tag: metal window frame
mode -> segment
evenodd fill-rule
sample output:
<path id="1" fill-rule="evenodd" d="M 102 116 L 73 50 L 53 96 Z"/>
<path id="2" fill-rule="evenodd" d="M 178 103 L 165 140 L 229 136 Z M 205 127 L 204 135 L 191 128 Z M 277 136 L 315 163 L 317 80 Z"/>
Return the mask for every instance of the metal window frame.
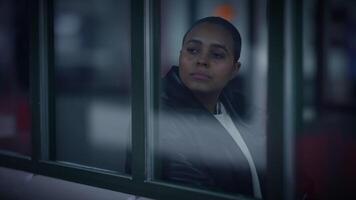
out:
<path id="1" fill-rule="evenodd" d="M 54 86 L 53 11 L 53 0 L 34 0 L 29 4 L 30 16 L 28 21 L 31 25 L 30 38 L 30 83 L 32 115 L 32 154 L 31 158 L 0 153 L 0 166 L 12 168 L 52 177 L 131 194 L 157 199 L 202 199 L 207 200 L 252 199 L 244 196 L 234 196 L 170 184 L 149 180 L 147 166 L 148 153 L 146 149 L 147 145 L 147 114 L 150 105 L 157 109 L 159 80 L 160 74 L 158 68 L 153 66 L 159 65 L 160 14 L 159 9 L 160 1 L 148 0 L 131 0 L 131 25 L 132 103 L 132 176 L 117 174 L 109 171 L 96 169 L 89 167 L 55 162 L 54 103 Z M 294 134 L 300 129 L 301 113 L 301 88 L 302 70 L 295 66 L 301 66 L 302 56 L 302 26 L 301 21 L 302 1 L 292 0 L 287 5 L 295 8 L 293 15 L 285 15 L 286 0 L 270 0 L 267 2 L 268 8 L 268 66 L 274 66 L 268 68 L 268 109 L 269 113 L 268 126 L 268 168 L 267 173 L 268 177 L 267 199 L 285 199 L 285 193 L 286 173 L 295 173 L 292 171 L 286 172 L 286 147 L 283 143 L 286 139 L 284 123 L 289 123 Z M 285 17 L 291 17 L 292 29 L 297 32 L 289 37 L 293 42 L 291 46 L 295 49 L 291 55 L 291 63 L 294 67 L 286 69 L 285 56 Z M 290 122 L 286 117 L 295 113 L 286 113 L 289 107 L 300 112 Z M 292 102 L 285 92 L 287 89 L 293 89 L 292 96 L 299 99 Z M 290 73 L 292 80 L 288 87 L 280 83 L 286 83 L 285 73 Z M 153 92 L 153 104 L 147 104 L 150 92 Z M 150 63 L 144 63 L 147 55 L 152 58 Z M 152 19 L 145 22 L 144 18 L 148 16 Z M 146 52 L 148 48 L 154 52 Z M 145 34 L 150 35 L 145 40 Z M 145 44 L 152 47 L 146 48 Z M 290 200 L 294 197 L 286 197 Z"/>
<path id="2" fill-rule="evenodd" d="M 268 108 L 267 147 L 267 155 L 268 161 L 267 168 L 267 179 L 268 183 L 267 192 L 267 199 L 295 199 L 295 189 L 296 183 L 295 176 L 296 170 L 294 165 L 295 159 L 295 139 L 302 127 L 302 96 L 303 92 L 302 87 L 303 72 L 302 59 L 302 13 L 303 1 L 293 0 L 268 0 L 268 44 L 268 98 L 267 103 Z"/>

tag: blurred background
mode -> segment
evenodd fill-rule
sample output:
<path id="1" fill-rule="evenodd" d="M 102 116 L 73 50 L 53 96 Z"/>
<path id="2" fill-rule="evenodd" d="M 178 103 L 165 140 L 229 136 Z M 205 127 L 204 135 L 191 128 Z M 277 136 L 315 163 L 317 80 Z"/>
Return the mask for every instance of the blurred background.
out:
<path id="1" fill-rule="evenodd" d="M 123 172 L 127 151 L 130 147 L 129 131 L 131 115 L 131 101 L 130 14 L 130 0 L 105 0 L 101 1 L 89 0 L 54 0 L 54 43 L 56 160 Z M 308 191 L 309 199 L 345 199 L 355 196 L 353 183 L 356 176 L 356 17 L 356 2 L 348 0 L 311 0 L 303 2 L 303 67 L 303 85 L 303 124 L 295 138 L 296 196 L 303 198 L 304 193 L 298 191 Z M 183 35 L 195 20 L 205 16 L 216 15 L 230 20 L 241 32 L 243 44 L 241 60 L 242 66 L 240 73 L 236 80 L 236 87 L 244 93 L 247 99 L 262 110 L 266 110 L 268 66 L 268 54 L 266 10 L 267 6 L 266 0 L 161 0 L 160 4 L 160 52 L 160 67 L 162 77 L 172 65 L 178 65 L 178 57 Z M 27 22 L 29 1 L 23 0 L 0 0 L 0 147 L 2 151 L 31 156 L 31 100 L 29 88 L 29 32 L 32 25 Z"/>
<path id="2" fill-rule="evenodd" d="M 27 1 L 2 1 L 0 3 L 0 146 L 2 150 L 19 153 L 27 156 L 31 156 L 31 138 L 30 134 L 31 126 L 30 100 L 29 95 L 29 30 L 30 24 L 25 20 L 29 17 L 27 9 L 28 5 Z"/>
<path id="3" fill-rule="evenodd" d="M 311 199 L 352 199 L 356 198 L 354 180 L 356 176 L 356 80 L 356 36 L 356 2 L 344 0 L 314 0 L 304 1 L 303 24 L 303 97 L 303 125 L 300 132 L 296 137 L 296 160 L 298 189 L 308 191 Z"/>
<path id="4" fill-rule="evenodd" d="M 102 1 L 92 0 L 56 0 L 54 4 L 54 49 L 55 83 L 55 102 L 56 160 L 68 162 L 121 172 L 124 172 L 127 150 L 129 150 L 131 114 L 130 96 L 131 92 L 131 54 L 130 37 L 131 33 L 130 24 L 130 0 L 106 0 Z"/>

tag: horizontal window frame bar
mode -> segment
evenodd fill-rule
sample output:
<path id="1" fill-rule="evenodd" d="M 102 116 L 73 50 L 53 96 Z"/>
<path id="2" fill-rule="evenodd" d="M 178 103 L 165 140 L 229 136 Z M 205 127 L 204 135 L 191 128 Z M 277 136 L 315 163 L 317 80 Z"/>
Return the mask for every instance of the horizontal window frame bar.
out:
<path id="1" fill-rule="evenodd" d="M 157 199 L 170 199 L 174 200 L 189 199 L 200 200 L 198 199 L 211 200 L 251 200 L 255 199 L 241 195 L 231 195 L 205 190 L 156 181 L 145 181 L 140 183 L 133 181 L 129 175 L 117 174 L 109 172 L 104 172 L 106 169 L 90 169 L 90 167 L 81 167 L 74 164 L 54 162 L 52 161 L 40 161 L 35 165 L 31 160 L 10 155 L 5 155 L 0 152 L 0 166 L 29 172 L 40 175 L 46 176 L 63 180 L 110 190 L 120 192 Z"/>
<path id="2" fill-rule="evenodd" d="M 10 154 L 6 152 L 2 151 L 0 151 L 0 165 L 1 167 L 5 167 L 15 169 L 29 172 L 33 172 L 36 167 L 36 166 L 33 162 L 30 157 L 27 157 L 18 155 Z"/>

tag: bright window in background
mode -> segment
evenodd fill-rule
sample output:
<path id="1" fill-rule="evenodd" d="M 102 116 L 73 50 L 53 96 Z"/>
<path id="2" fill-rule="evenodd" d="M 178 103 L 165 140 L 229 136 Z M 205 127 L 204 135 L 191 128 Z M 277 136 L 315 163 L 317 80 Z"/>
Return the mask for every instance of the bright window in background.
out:
<path id="1" fill-rule="evenodd" d="M 130 138 L 131 108 L 130 100 L 131 96 L 131 75 L 130 54 L 131 50 L 130 41 L 130 1 L 105 0 L 101 1 L 91 0 L 77 0 L 67 1 L 57 0 L 54 8 L 55 16 L 54 20 L 55 36 L 54 46 L 55 54 L 55 110 L 56 160 L 110 170 L 122 173 L 125 171 L 126 156 L 131 147 Z"/>
<path id="2" fill-rule="evenodd" d="M 25 0 L 18 1 L 6 0 L 1 0 L 0 3 L 0 150 L 3 150 L 17 153 L 28 156 L 31 156 L 31 117 L 29 95 L 29 27 L 27 22 L 28 16 L 28 2 Z"/>

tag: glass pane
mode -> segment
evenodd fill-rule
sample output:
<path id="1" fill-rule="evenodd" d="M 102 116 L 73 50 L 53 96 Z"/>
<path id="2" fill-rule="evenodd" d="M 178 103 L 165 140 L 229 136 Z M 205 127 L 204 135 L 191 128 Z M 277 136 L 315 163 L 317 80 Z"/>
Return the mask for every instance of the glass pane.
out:
<path id="1" fill-rule="evenodd" d="M 303 118 L 304 122 L 302 131 L 297 138 L 297 179 L 297 194 L 299 198 L 307 196 L 308 199 L 356 199 L 354 179 L 356 179 L 356 133 L 356 59 L 356 28 L 356 17 L 355 13 L 356 3 L 352 1 L 331 0 L 326 2 L 313 0 L 314 1 L 305 1 L 304 30 L 304 80 L 303 84 L 304 92 Z"/>
<path id="2" fill-rule="evenodd" d="M 131 90 L 130 41 L 130 2 L 126 0 L 122 1 L 112 0 L 99 1 L 95 0 L 78 0 L 64 1 L 55 1 L 55 86 L 56 92 L 55 96 L 56 114 L 55 118 L 56 142 L 56 156 L 57 160 L 121 172 L 125 172 L 126 156 L 131 147 L 129 140 L 131 112 L 130 99 Z"/>
<path id="3" fill-rule="evenodd" d="M 161 70 L 162 78 L 160 86 L 161 91 L 157 125 L 153 139 L 155 156 L 153 166 L 153 179 L 185 186 L 211 190 L 231 194 L 242 194 L 247 196 L 262 197 L 265 193 L 266 145 L 266 117 L 267 37 L 265 16 L 266 12 L 265 1 L 259 1 L 259 4 L 250 4 L 248 0 L 230 1 L 221 0 L 209 1 L 192 1 L 170 0 L 161 2 L 162 15 L 161 22 Z M 230 22 L 239 30 L 242 40 L 242 49 L 240 59 L 238 55 L 240 46 L 237 34 L 233 34 L 232 28 L 224 22 L 218 21 L 213 21 L 202 23 L 188 31 L 193 22 L 206 16 L 220 16 L 219 21 L 223 18 Z M 249 6 L 253 6 L 254 13 L 249 12 Z M 189 32 L 183 41 L 184 35 Z"/>
<path id="4" fill-rule="evenodd" d="M 0 149 L 18 153 L 25 155 L 31 155 L 31 120 L 29 96 L 29 49 L 28 45 L 29 41 L 29 28 L 26 20 L 28 19 L 27 1 L 23 0 L 21 1 L 1 0 L 0 3 Z"/>

